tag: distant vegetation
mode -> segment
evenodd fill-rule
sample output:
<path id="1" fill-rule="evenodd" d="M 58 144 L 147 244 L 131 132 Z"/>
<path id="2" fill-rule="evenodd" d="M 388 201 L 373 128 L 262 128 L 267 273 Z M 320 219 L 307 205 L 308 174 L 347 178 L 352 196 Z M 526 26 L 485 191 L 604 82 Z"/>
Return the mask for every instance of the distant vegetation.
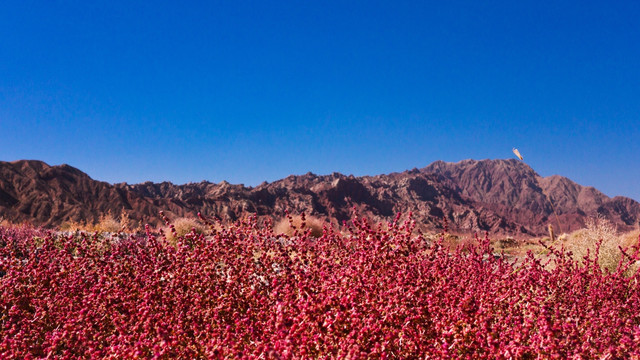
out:
<path id="1" fill-rule="evenodd" d="M 463 238 L 448 234 L 430 236 L 416 232 L 413 219 L 373 224 L 357 216 L 338 230 L 315 219 L 291 216 L 275 228 L 250 217 L 233 223 L 203 219 L 178 219 L 172 222 L 164 215 L 169 227 L 139 235 L 111 231 L 123 226 L 105 218 L 103 232 L 55 232 L 5 224 L 0 229 L 0 358 L 132 358 L 185 359 L 262 357 L 267 358 L 424 358 L 426 353 L 435 358 L 636 358 L 640 356 L 640 308 L 638 238 L 631 240 L 612 231 L 608 224 L 595 220 L 585 231 L 559 237 L 556 244 L 525 242 L 511 239 Z M 610 260 L 607 253 L 622 237 L 625 248 Z M 519 254 L 512 249 L 529 247 L 529 253 Z M 496 247 L 511 251 L 503 255 Z M 573 258 L 563 247 L 574 252 Z"/>

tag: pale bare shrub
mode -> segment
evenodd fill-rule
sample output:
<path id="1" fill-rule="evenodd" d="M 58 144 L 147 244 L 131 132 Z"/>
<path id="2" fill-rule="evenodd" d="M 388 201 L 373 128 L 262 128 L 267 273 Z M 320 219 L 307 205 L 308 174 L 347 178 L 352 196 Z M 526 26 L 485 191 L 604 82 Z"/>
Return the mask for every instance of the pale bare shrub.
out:
<path id="1" fill-rule="evenodd" d="M 621 247 L 624 249 L 631 248 L 629 247 L 637 246 L 639 241 L 640 231 L 638 230 L 634 230 L 621 235 L 620 234 L 621 242 Z"/>
<path id="2" fill-rule="evenodd" d="M 168 240 L 173 243 L 175 243 L 179 237 L 183 237 L 188 234 L 195 230 L 195 234 L 204 234 L 206 229 L 204 225 L 203 225 L 194 218 L 181 217 L 176 219 L 171 223 L 175 230 L 175 235 L 171 230 L 171 228 L 165 228 L 164 231 Z"/>
<path id="3" fill-rule="evenodd" d="M 591 256 L 594 256 L 598 243 L 600 243 L 598 258 L 599 265 L 603 268 L 611 271 L 615 270 L 622 256 L 619 247 L 623 245 L 621 240 L 618 234 L 617 227 L 601 215 L 587 219 L 586 224 L 586 228 L 578 230 L 569 235 L 567 242 L 567 249 L 571 251 L 574 255 L 574 259 L 581 261 L 587 254 L 588 251 Z"/>
<path id="4" fill-rule="evenodd" d="M 100 215 L 98 222 L 93 224 L 82 221 L 71 220 L 63 222 L 60 226 L 60 230 L 65 231 L 83 231 L 87 232 L 110 233 L 117 233 L 124 230 L 123 223 L 115 218 L 109 210 L 107 213 Z"/>
<path id="5" fill-rule="evenodd" d="M 640 231 L 636 230 L 624 234 L 620 236 L 621 240 L 621 246 L 625 252 L 629 255 L 633 254 L 640 244 Z M 637 261 L 629 268 L 628 273 L 633 274 L 637 272 L 640 268 L 640 261 Z"/>
<path id="6" fill-rule="evenodd" d="M 310 230 L 310 235 L 314 237 L 321 237 L 323 234 L 323 230 L 324 222 L 318 218 L 313 216 L 305 216 L 304 223 L 304 228 L 302 227 L 303 223 L 302 217 L 298 215 L 299 216 L 293 216 L 289 219 L 285 217 L 277 222 L 274 226 L 274 232 L 277 234 L 284 234 L 289 236 L 293 236 L 296 230 L 300 233 Z"/>
<path id="7" fill-rule="evenodd" d="M 91 231 L 91 226 L 88 226 L 85 222 L 72 220 L 70 220 L 63 222 L 60 226 L 60 230 L 63 231 L 69 231 L 73 232 L 80 231 Z"/>
<path id="8" fill-rule="evenodd" d="M 116 233 L 122 231 L 122 227 L 121 223 L 112 216 L 110 212 L 107 213 L 100 216 L 98 223 L 94 226 L 93 231 L 96 231 L 100 233 Z"/>
<path id="9" fill-rule="evenodd" d="M 8 220 L 3 217 L 0 217 L 0 227 L 10 227 L 14 225 Z"/>
<path id="10" fill-rule="evenodd" d="M 518 241 L 512 237 L 507 236 L 506 238 L 497 240 L 494 244 L 494 246 L 498 249 L 504 249 L 513 248 L 519 245 Z"/>
<path id="11" fill-rule="evenodd" d="M 444 248 L 451 251 L 455 250 L 458 246 L 464 248 L 473 243 L 476 243 L 474 239 L 467 237 L 462 237 L 454 234 L 448 233 L 439 233 L 431 236 L 432 241 L 436 242 L 441 240 L 441 243 Z"/>
<path id="12" fill-rule="evenodd" d="M 140 225 L 140 224 L 135 221 L 131 219 L 125 211 L 123 211 L 122 213 L 121 211 L 119 222 L 123 231 L 130 232 L 128 233 L 133 233 L 138 231 L 141 230 Z"/>

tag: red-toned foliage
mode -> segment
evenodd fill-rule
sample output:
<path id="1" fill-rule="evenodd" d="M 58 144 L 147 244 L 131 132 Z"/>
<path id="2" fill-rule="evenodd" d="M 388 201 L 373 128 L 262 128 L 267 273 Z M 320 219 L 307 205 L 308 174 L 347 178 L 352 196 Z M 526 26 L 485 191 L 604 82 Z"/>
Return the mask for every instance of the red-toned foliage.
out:
<path id="1" fill-rule="evenodd" d="M 487 238 L 468 250 L 451 252 L 412 233 L 412 220 L 374 227 L 356 216 L 343 234 L 327 228 L 319 239 L 301 231 L 295 237 L 277 236 L 270 227 L 250 219 L 214 229 L 210 235 L 192 233 L 178 239 L 176 246 L 151 235 L 101 238 L 98 234 L 47 234 L 28 228 L 0 228 L 0 358 L 208 358 L 365 358 L 617 358 L 640 357 L 640 308 L 639 275 L 624 276 L 626 266 L 638 261 L 638 253 L 628 255 L 615 273 L 603 272 L 593 258 L 582 265 L 556 250 L 552 266 L 546 266 L 531 255 L 515 264 L 493 254 Z"/>

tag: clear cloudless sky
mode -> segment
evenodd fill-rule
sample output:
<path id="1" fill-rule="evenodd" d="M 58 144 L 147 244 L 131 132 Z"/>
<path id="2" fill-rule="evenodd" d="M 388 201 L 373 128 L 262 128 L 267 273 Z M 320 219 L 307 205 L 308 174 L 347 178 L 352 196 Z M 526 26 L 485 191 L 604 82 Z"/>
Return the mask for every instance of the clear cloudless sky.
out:
<path id="1" fill-rule="evenodd" d="M 0 3 L 0 160 L 37 159 L 52 164 L 71 164 L 99 180 L 111 182 L 171 181 L 175 183 L 224 180 L 251 185 L 305 172 L 372 175 L 423 167 L 436 160 L 457 161 L 465 159 L 512 158 L 511 148 L 519 148 L 527 163 L 543 176 L 558 174 L 600 189 L 608 195 L 626 195 L 640 201 L 640 3 L 636 1 L 228 1 L 39 1 L 19 0 Z"/>

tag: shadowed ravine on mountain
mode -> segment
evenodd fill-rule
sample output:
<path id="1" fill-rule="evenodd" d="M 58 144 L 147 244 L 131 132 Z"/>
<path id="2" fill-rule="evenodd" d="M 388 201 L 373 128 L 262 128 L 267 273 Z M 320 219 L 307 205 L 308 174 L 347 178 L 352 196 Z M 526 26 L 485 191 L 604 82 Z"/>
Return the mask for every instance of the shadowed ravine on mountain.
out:
<path id="1" fill-rule="evenodd" d="M 521 236 L 545 234 L 548 224 L 558 225 L 550 203 L 555 207 L 562 230 L 566 232 L 581 228 L 588 217 L 600 214 L 616 224 L 621 231 L 636 227 L 640 218 L 640 203 L 625 197 L 610 198 L 591 187 L 585 187 L 561 176 L 541 177 L 522 161 L 511 160 L 466 160 L 456 163 L 435 162 L 425 168 L 383 175 L 356 177 L 336 173 L 321 176 L 309 173 L 251 187 L 223 182 L 217 184 L 205 182 L 176 185 L 171 183 L 111 184 L 94 180 L 81 171 L 68 165 L 50 166 L 40 161 L 0 162 L 0 217 L 13 222 L 28 222 L 37 226 L 56 227 L 67 221 L 95 222 L 106 212 L 118 217 L 122 212 L 137 224 L 161 225 L 160 210 L 164 210 L 170 217 L 195 216 L 199 212 L 206 216 L 234 220 L 250 214 L 276 219 L 282 217 L 285 211 L 308 214 L 338 222 L 349 219 L 355 206 L 359 214 L 376 221 L 391 220 L 397 212 L 411 213 L 421 229 L 438 230 L 445 216 L 454 232 L 488 232 Z"/>

